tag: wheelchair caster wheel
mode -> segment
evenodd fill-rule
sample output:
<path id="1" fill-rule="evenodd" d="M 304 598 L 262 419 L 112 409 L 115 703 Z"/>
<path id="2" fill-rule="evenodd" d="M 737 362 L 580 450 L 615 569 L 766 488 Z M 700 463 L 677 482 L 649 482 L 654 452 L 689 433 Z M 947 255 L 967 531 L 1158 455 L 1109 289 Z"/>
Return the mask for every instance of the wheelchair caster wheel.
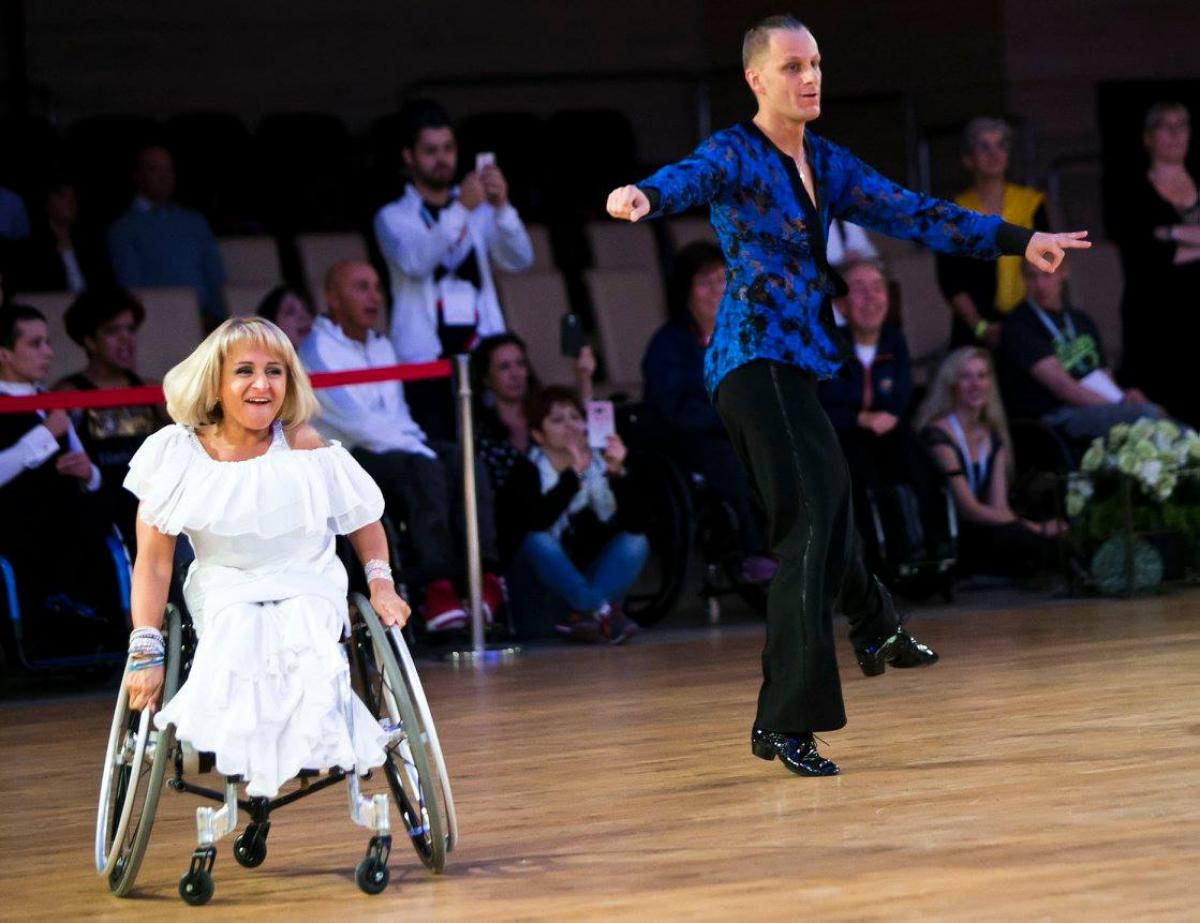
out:
<path id="1" fill-rule="evenodd" d="M 370 856 L 358 862 L 355 874 L 356 883 L 363 892 L 373 895 L 381 893 L 386 887 L 389 881 L 390 873 L 387 865 L 376 857 Z"/>
<path id="2" fill-rule="evenodd" d="M 266 837 L 268 825 L 259 826 L 251 824 L 247 827 L 244 832 L 235 838 L 233 852 L 235 860 L 245 868 L 255 868 L 262 864 L 267 854 L 267 846 Z"/>
<path id="3" fill-rule="evenodd" d="M 183 874 L 179 884 L 179 894 L 187 904 L 195 906 L 204 905 L 213 897 L 214 887 L 212 876 L 204 870 L 196 870 Z"/>

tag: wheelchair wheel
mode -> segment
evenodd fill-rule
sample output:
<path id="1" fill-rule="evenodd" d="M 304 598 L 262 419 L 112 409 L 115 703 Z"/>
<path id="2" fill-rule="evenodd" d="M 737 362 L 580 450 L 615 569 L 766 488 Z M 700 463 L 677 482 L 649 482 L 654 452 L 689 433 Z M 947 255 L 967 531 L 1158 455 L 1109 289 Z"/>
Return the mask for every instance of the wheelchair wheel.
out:
<path id="1" fill-rule="evenodd" d="M 95 863 L 98 874 L 106 877 L 111 892 L 116 896 L 125 896 L 132 889 L 149 840 L 168 760 L 173 749 L 173 727 L 160 732 L 152 727 L 150 711 L 135 712 L 129 709 L 127 692 L 122 682 L 112 722 L 101 780 L 95 844 Z M 164 619 L 166 650 L 162 703 L 169 702 L 178 689 L 181 663 L 182 623 L 178 610 L 169 604 Z"/>
<path id="2" fill-rule="evenodd" d="M 383 769 L 412 843 L 424 866 L 437 873 L 444 870 L 446 854 L 454 848 L 457 840 L 457 823 L 449 782 L 436 731 L 417 673 L 399 630 L 384 628 L 365 597 L 356 593 L 350 596 L 351 610 L 358 613 L 351 639 L 351 656 L 364 702 L 391 736 Z"/>
<path id="3" fill-rule="evenodd" d="M 639 480 L 652 486 L 641 499 L 644 504 L 645 530 L 651 551 L 645 570 L 626 598 L 624 604 L 625 613 L 643 627 L 657 623 L 671 611 L 682 593 L 691 550 L 694 516 L 690 490 L 678 467 L 665 455 L 652 451 L 641 451 L 630 464 L 637 470 Z"/>

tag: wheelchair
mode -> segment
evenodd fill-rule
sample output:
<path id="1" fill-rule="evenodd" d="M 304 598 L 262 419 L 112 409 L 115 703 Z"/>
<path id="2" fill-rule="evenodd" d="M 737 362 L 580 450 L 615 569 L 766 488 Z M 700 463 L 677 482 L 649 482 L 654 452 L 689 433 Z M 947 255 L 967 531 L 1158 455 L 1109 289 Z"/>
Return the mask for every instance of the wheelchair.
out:
<path id="1" fill-rule="evenodd" d="M 355 881 L 365 894 L 380 894 L 388 885 L 392 841 L 388 794 L 363 795 L 354 769 L 333 767 L 324 776 L 304 769 L 298 777 L 299 788 L 272 798 L 238 796 L 239 777 L 226 777 L 220 789 L 203 786 L 194 779 L 214 770 L 215 758 L 175 739 L 173 725 L 161 731 L 153 727 L 149 710 L 132 711 L 123 682 L 114 711 L 101 776 L 95 838 L 95 868 L 116 897 L 129 895 L 147 848 L 163 786 L 221 804 L 196 808 L 197 845 L 177 888 L 182 899 L 193 906 L 207 903 L 215 893 L 212 875 L 217 841 L 235 831 L 240 809 L 250 820 L 233 842 L 233 856 L 242 867 L 255 868 L 265 861 L 273 811 L 345 780 L 348 788 L 351 821 L 372 831 L 364 857 L 356 866 Z M 351 629 L 342 643 L 351 674 L 342 696 L 349 722 L 349 693 L 352 686 L 389 736 L 382 770 L 410 841 L 424 867 L 440 874 L 458 839 L 457 819 L 447 770 L 423 688 L 402 634 L 395 627 L 385 629 L 365 597 L 355 592 L 350 598 Z M 163 703 L 172 698 L 188 676 L 197 641 L 190 618 L 169 604 L 164 618 L 165 666 Z"/>
<path id="2" fill-rule="evenodd" d="M 0 656 L 4 669 L 14 669 L 28 673 L 61 672 L 77 670 L 90 675 L 108 675 L 126 659 L 126 649 L 107 648 L 130 630 L 130 604 L 132 565 L 128 551 L 117 528 L 113 526 L 110 533 L 105 536 L 103 550 L 97 549 L 112 569 L 115 593 L 105 613 L 94 614 L 97 629 L 109 636 L 98 640 L 95 650 L 54 657 L 40 656 L 30 647 L 27 622 L 33 616 L 23 610 L 20 600 L 20 576 L 7 558 L 0 556 L 0 605 L 4 617 L 0 619 Z"/>

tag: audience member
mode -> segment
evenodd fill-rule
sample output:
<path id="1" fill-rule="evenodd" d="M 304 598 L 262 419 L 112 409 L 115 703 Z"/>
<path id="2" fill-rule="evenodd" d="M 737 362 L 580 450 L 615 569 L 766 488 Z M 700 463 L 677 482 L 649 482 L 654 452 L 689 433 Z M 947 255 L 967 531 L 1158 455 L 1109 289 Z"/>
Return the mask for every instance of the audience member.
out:
<path id="1" fill-rule="evenodd" d="M 61 177 L 54 180 L 47 189 L 41 208 L 35 212 L 33 226 L 29 237 L 3 245 L 3 262 L 10 289 L 16 293 L 54 291 L 81 292 L 90 286 L 105 285 L 109 278 L 107 260 L 78 233 L 78 202 L 74 185 L 70 180 Z"/>
<path id="2" fill-rule="evenodd" d="M 498 496 L 499 519 L 518 616 L 525 621 L 518 626 L 528 633 L 539 633 L 536 587 L 551 591 L 561 612 L 553 613 L 555 632 L 574 641 L 623 643 L 636 632 L 636 625 L 622 613 L 623 598 L 640 574 L 649 552 L 648 540 L 639 531 L 635 516 L 639 506 L 631 478 L 625 470 L 626 448 L 618 435 L 610 435 L 603 451 L 589 449 L 582 405 L 573 390 L 550 386 L 531 396 L 526 413 L 534 446 L 526 458 L 513 465 Z"/>
<path id="3" fill-rule="evenodd" d="M 196 292 L 201 313 L 207 329 L 213 329 L 227 314 L 222 295 L 225 273 L 217 244 L 207 221 L 200 213 L 173 202 L 176 184 L 174 162 L 169 151 L 160 145 L 148 145 L 138 152 L 132 177 L 137 193 L 128 209 L 113 222 L 107 234 L 109 255 L 116 282 L 127 288 L 165 286 L 192 287 Z"/>
<path id="4" fill-rule="evenodd" d="M 1100 332 L 1088 315 L 1067 305 L 1063 288 L 1071 276 L 1066 263 L 1052 274 L 1027 263 L 1022 269 L 1027 296 L 1006 320 L 997 359 L 1007 409 L 1011 417 L 1037 419 L 1062 431 L 1070 439 L 1082 442 L 1107 433 L 1112 425 L 1121 422 L 1131 423 L 1142 417 L 1162 417 L 1162 409 L 1148 402 L 1144 394 L 1136 388 L 1120 389 L 1111 376 Z"/>
<path id="5" fill-rule="evenodd" d="M 644 388 L 646 430 L 685 471 L 699 473 L 708 485 L 730 506 L 738 520 L 742 556 L 741 577 L 748 582 L 763 582 L 773 576 L 776 564 L 768 555 L 760 521 L 745 474 L 704 386 L 704 357 L 725 288 L 725 262 L 721 251 L 714 243 L 696 242 L 683 247 L 674 259 L 668 283 L 669 320 L 650 340 L 642 364 Z"/>
<path id="6" fill-rule="evenodd" d="M 0 187 L 0 240 L 18 240 L 28 237 L 31 232 L 30 222 L 24 201 L 19 194 L 12 190 L 4 187 Z"/>
<path id="7" fill-rule="evenodd" d="M 939 254 L 937 261 L 939 285 L 953 312 L 951 343 L 953 347 L 976 343 L 995 349 L 999 342 L 1003 319 L 1025 296 L 1019 267 L 1024 260 L 1020 257 L 1003 256 L 993 262 Z M 1043 194 L 1034 189 L 1007 182 L 1012 136 L 1012 128 L 1001 119 L 981 117 L 969 122 L 964 130 L 961 161 L 971 177 L 971 186 L 954 199 L 957 204 L 974 211 L 1001 216 L 1008 223 L 1043 231 L 1048 230 Z"/>
<path id="8" fill-rule="evenodd" d="M 454 445 L 429 439 L 411 417 L 403 384 L 395 380 L 318 390 L 317 394 L 323 414 L 313 422 L 325 437 L 340 440 L 382 488 L 389 515 L 408 524 L 416 565 L 413 578 L 425 585 L 424 617 L 427 630 L 442 631 L 462 627 L 467 619 L 454 581 L 464 579 L 457 562 L 466 558 L 456 550 L 455 527 L 463 523 L 461 453 Z M 332 266 L 326 278 L 324 292 L 329 314 L 317 317 L 299 353 L 308 372 L 386 367 L 399 363 L 391 342 L 374 328 L 385 301 L 378 274 L 367 262 L 342 261 Z M 490 481 L 477 464 L 478 515 L 482 557 L 488 570 L 483 579 L 485 615 L 490 619 L 503 602 L 504 590 L 496 573 L 498 561 Z"/>
<path id="9" fill-rule="evenodd" d="M 256 314 L 273 322 L 285 333 L 297 351 L 311 332 L 314 320 L 314 313 L 302 295 L 294 287 L 285 284 L 276 287 L 265 296 L 256 309 Z"/>
<path id="10" fill-rule="evenodd" d="M 472 356 L 475 431 L 477 435 L 477 450 L 486 467 L 494 489 L 498 491 L 502 487 L 513 464 L 527 455 L 533 443 L 524 410 L 530 394 L 540 390 L 540 383 L 530 365 L 524 341 L 514 333 L 508 332 L 486 337 L 479 342 Z M 590 346 L 585 345 L 574 363 L 580 400 L 585 402 L 592 399 L 596 360 Z"/>
<path id="11" fill-rule="evenodd" d="M 478 338 L 505 331 L 505 323 L 497 296 L 490 262 L 511 273 L 529 268 L 534 257 L 530 238 L 515 208 L 509 203 L 506 179 L 494 162 L 471 170 L 455 185 L 458 162 L 456 138 L 445 110 L 431 101 L 414 101 L 403 112 L 402 156 L 411 180 L 401 198 L 383 207 L 374 218 L 376 240 L 386 261 L 392 287 L 391 340 L 402 362 L 421 362 L 470 351 Z M 416 420 L 433 435 L 453 439 L 451 394 L 441 381 L 410 388 L 410 401 Z"/>
<path id="12" fill-rule="evenodd" d="M 88 390 L 135 387 L 151 383 L 137 373 L 137 332 L 146 316 L 141 301 L 123 289 L 90 289 L 78 296 L 68 309 L 64 318 L 67 335 L 87 353 L 87 367 L 60 380 L 54 387 L 59 390 Z M 84 449 L 100 470 L 102 479 L 99 495 L 111 520 L 116 523 L 130 547 L 135 543 L 136 498 L 122 487 L 130 460 L 145 439 L 168 422 L 158 405 L 134 405 L 72 411 L 72 422 Z"/>
<path id="13" fill-rule="evenodd" d="M 1195 308 L 1200 302 L 1200 195 L 1196 179 L 1185 165 L 1190 142 L 1190 117 L 1187 109 L 1179 103 L 1160 103 L 1151 107 L 1144 120 L 1143 141 L 1150 162 L 1146 173 L 1123 179 L 1107 203 L 1109 232 L 1120 248 L 1125 281 L 1122 303 L 1123 343 L 1122 378 L 1138 384 L 1173 416 L 1193 426 L 1200 426 L 1200 389 L 1196 389 L 1190 368 L 1193 361 L 1192 337 L 1182 332 L 1190 327 Z"/>
<path id="14" fill-rule="evenodd" d="M 27 640 L 44 653 L 54 649 L 64 654 L 101 640 L 107 632 L 103 619 L 106 604 L 111 606 L 116 598 L 115 573 L 103 544 L 110 525 L 92 496 L 101 487 L 101 473 L 88 456 L 65 411 L 0 413 L 0 552 L 12 566 Z M 45 318 L 34 308 L 13 304 L 0 308 L 0 399 L 38 394 L 54 355 Z"/>
<path id="15" fill-rule="evenodd" d="M 908 424 L 912 391 L 912 371 L 906 339 L 899 328 L 886 322 L 889 308 L 888 282 L 881 262 L 868 259 L 853 259 L 840 270 L 848 289 L 837 310 L 845 317 L 854 355 L 841 365 L 837 376 L 820 382 L 818 393 L 844 451 L 855 494 L 855 510 L 861 534 L 872 535 L 867 491 L 887 506 L 898 527 L 890 537 L 896 561 L 915 561 L 933 550 L 924 546 L 936 536 L 944 540 L 945 504 L 925 450 Z"/>
<path id="16" fill-rule="evenodd" d="M 1052 561 L 1056 546 L 1055 538 L 1067 528 L 1061 520 L 1037 522 L 1022 518 L 1011 508 L 1008 490 L 1012 464 L 1009 432 L 998 391 L 994 386 L 991 353 L 981 347 L 961 347 L 950 354 L 939 369 L 928 396 L 917 413 L 915 424 L 941 470 L 948 478 L 959 519 L 959 560 L 965 570 L 990 572 L 1016 576 L 1044 568 Z"/>

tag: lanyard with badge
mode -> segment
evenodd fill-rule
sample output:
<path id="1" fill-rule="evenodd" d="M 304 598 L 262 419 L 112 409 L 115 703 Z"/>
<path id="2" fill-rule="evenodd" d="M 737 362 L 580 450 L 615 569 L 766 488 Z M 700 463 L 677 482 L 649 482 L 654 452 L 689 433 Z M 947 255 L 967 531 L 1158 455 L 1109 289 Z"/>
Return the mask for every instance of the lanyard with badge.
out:
<path id="1" fill-rule="evenodd" d="M 461 234 L 440 266 L 444 273 L 440 278 L 434 277 L 437 290 L 437 308 L 442 324 L 448 327 L 475 327 L 479 319 L 477 302 L 480 292 L 472 283 L 457 276 L 456 271 L 472 254 L 475 245 L 470 238 L 469 224 L 464 226 Z M 432 228 L 437 221 L 427 205 L 422 203 L 421 216 L 426 226 Z"/>
<path id="2" fill-rule="evenodd" d="M 1062 313 L 1065 330 L 1059 328 L 1042 308 L 1030 302 L 1033 311 L 1050 335 L 1054 344 L 1055 354 L 1065 370 L 1069 373 L 1083 362 L 1082 373 L 1086 374 L 1099 367 L 1099 358 L 1093 338 L 1089 335 L 1078 335 L 1069 311 L 1064 309 Z"/>
<path id="3" fill-rule="evenodd" d="M 950 414 L 946 420 L 959 447 L 963 460 L 964 473 L 973 496 L 978 496 L 979 488 L 987 481 L 990 462 L 990 438 L 983 446 L 977 461 L 972 458 L 970 448 L 967 441 L 964 430 L 955 414 Z"/>

